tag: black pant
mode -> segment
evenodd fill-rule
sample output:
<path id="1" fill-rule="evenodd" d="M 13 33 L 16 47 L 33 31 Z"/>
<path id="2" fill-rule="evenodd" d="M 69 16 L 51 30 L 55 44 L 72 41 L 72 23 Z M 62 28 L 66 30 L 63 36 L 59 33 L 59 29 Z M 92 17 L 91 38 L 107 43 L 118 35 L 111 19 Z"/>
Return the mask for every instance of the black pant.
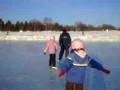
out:
<path id="1" fill-rule="evenodd" d="M 75 84 L 70 82 L 66 82 L 65 89 L 66 90 L 83 90 L 83 84 L 82 84 L 78 83 L 80 84 Z"/>
<path id="2" fill-rule="evenodd" d="M 54 54 L 50 54 L 49 57 L 49 66 L 54 66 L 55 68 L 56 64 L 56 55 Z"/>
<path id="3" fill-rule="evenodd" d="M 62 46 L 61 47 L 59 55 L 59 60 L 61 60 L 63 56 L 63 55 L 65 51 L 65 57 L 67 57 L 69 53 L 69 48 L 64 48 L 66 47 Z"/>

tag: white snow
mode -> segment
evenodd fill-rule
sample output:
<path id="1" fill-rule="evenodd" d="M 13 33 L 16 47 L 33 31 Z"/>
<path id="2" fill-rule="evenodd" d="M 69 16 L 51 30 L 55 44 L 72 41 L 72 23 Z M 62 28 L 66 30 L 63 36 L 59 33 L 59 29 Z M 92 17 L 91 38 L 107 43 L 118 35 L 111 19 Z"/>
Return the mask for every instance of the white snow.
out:
<path id="1" fill-rule="evenodd" d="M 59 36 L 61 32 L 50 31 L 46 31 L 38 32 L 39 31 L 33 32 L 28 31 L 26 32 L 9 32 L 7 36 L 7 32 L 0 32 L 0 40 L 23 40 L 30 41 L 43 40 L 47 40 L 47 37 L 50 35 L 55 35 L 57 41 L 59 38 Z M 76 32 L 70 31 L 72 32 L 69 32 L 71 36 L 72 39 L 76 38 L 80 38 L 86 41 L 120 41 L 120 31 L 85 31 L 85 35 L 81 35 L 83 34 L 80 32 Z"/>

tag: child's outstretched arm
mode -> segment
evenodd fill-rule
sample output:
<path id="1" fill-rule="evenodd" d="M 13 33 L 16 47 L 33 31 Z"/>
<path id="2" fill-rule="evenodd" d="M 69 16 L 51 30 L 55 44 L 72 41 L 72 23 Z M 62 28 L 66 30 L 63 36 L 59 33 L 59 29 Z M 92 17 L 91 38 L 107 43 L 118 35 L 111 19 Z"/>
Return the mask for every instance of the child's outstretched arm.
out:
<path id="1" fill-rule="evenodd" d="M 58 73 L 59 78 L 60 77 L 63 77 L 65 73 L 69 71 L 71 69 L 72 65 L 71 61 L 70 63 L 69 60 L 65 60 L 59 64 L 60 70 Z"/>
<path id="2" fill-rule="evenodd" d="M 46 47 L 43 52 L 44 54 L 45 55 L 47 51 L 48 47 Z"/>
<path id="3" fill-rule="evenodd" d="M 105 74 L 109 74 L 111 72 L 109 70 L 105 68 L 98 62 L 92 59 L 91 59 L 89 63 L 89 65 L 93 68 L 95 68 L 105 73 Z"/>
<path id="4" fill-rule="evenodd" d="M 44 56 L 47 52 L 49 47 L 49 44 L 47 43 L 45 48 L 44 49 L 43 54 L 44 52 Z"/>
<path id="5" fill-rule="evenodd" d="M 65 73 L 65 71 L 61 69 L 58 73 L 59 78 L 60 77 L 63 77 Z"/>

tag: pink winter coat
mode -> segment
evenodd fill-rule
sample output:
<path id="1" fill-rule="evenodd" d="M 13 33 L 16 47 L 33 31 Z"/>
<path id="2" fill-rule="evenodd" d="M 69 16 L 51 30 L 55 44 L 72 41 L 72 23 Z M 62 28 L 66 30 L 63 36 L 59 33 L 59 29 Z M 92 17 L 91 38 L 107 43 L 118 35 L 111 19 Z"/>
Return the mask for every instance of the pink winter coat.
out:
<path id="1" fill-rule="evenodd" d="M 57 45 L 55 39 L 55 37 L 53 37 L 49 39 L 47 43 L 47 47 L 45 48 L 44 52 L 47 52 L 49 54 L 55 54 L 56 53 Z"/>

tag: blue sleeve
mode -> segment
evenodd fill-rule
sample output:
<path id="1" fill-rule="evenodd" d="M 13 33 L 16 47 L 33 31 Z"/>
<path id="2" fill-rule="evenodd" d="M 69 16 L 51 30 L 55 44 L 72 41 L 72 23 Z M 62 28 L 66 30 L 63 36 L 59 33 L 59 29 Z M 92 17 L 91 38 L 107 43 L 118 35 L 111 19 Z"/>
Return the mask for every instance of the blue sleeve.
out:
<path id="1" fill-rule="evenodd" d="M 72 62 L 70 62 L 70 61 L 66 59 L 59 64 L 60 69 L 64 70 L 66 72 L 70 70 L 72 66 Z"/>
<path id="2" fill-rule="evenodd" d="M 103 70 L 103 66 L 98 62 L 92 59 L 91 59 L 89 63 L 90 67 L 95 68 L 99 70 Z"/>

